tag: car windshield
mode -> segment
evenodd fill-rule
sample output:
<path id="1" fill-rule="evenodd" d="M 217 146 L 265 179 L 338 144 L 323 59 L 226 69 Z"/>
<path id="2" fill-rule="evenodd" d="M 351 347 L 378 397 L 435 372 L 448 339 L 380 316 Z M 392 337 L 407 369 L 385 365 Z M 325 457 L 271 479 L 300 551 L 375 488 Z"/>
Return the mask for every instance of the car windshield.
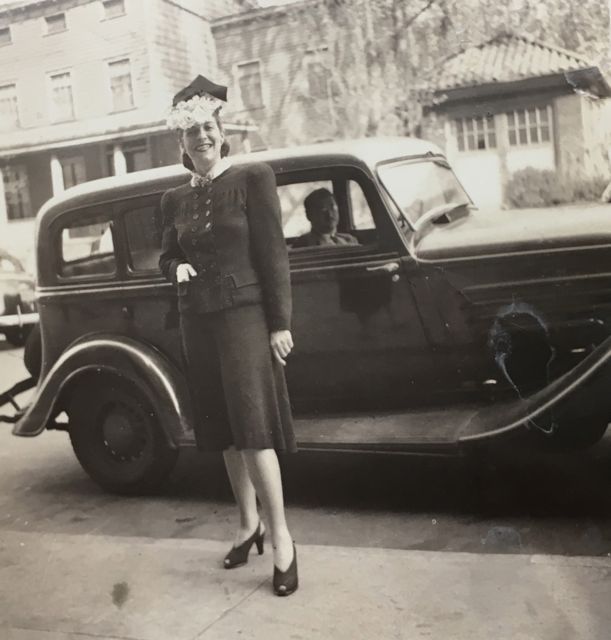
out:
<path id="1" fill-rule="evenodd" d="M 450 203 L 471 203 L 470 199 L 447 164 L 439 159 L 384 164 L 378 167 L 378 174 L 384 186 L 411 224 L 414 225 L 421 216 L 435 207 Z"/>

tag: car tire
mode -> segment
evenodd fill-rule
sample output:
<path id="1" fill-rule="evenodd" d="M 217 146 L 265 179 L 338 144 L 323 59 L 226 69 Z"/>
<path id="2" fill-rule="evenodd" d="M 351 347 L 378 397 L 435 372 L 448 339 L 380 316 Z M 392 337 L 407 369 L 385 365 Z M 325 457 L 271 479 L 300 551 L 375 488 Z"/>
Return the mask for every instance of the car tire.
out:
<path id="1" fill-rule="evenodd" d="M 103 381 L 101 385 L 93 381 L 89 384 L 82 384 L 75 390 L 68 405 L 69 433 L 73 449 L 82 467 L 97 484 L 109 492 L 125 495 L 147 494 L 158 488 L 168 476 L 176 462 L 178 451 L 170 447 L 155 415 L 152 404 L 144 394 L 135 385 Z"/>
<path id="2" fill-rule="evenodd" d="M 31 326 L 25 326 L 23 327 L 8 327 L 4 329 L 4 334 L 8 342 L 12 345 L 16 347 L 21 347 L 25 345 L 32 328 Z"/>

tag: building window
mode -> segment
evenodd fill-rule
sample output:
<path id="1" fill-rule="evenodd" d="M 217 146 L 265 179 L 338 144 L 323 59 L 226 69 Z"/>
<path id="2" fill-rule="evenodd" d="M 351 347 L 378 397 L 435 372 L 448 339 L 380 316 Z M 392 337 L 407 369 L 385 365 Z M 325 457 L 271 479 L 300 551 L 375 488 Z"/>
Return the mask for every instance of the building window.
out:
<path id="1" fill-rule="evenodd" d="M 239 88 L 243 104 L 246 109 L 255 109 L 263 107 L 262 80 L 259 60 L 251 62 L 241 63 L 237 65 L 238 80 Z"/>
<path id="2" fill-rule="evenodd" d="M 4 28 L 0 28 L 0 46 L 5 45 L 11 44 L 12 42 L 10 27 L 6 27 Z"/>
<path id="3" fill-rule="evenodd" d="M 551 138 L 551 114 L 549 106 L 507 112 L 507 119 L 509 144 L 513 146 L 530 145 L 550 142 Z"/>
<path id="4" fill-rule="evenodd" d="M 133 108 L 134 104 L 131 69 L 129 59 L 123 59 L 108 63 L 110 79 L 110 85 L 112 97 L 112 107 L 113 111 L 121 111 Z"/>
<path id="5" fill-rule="evenodd" d="M 16 84 L 7 84 L 9 85 L 0 86 L 0 130 L 7 131 L 20 127 L 19 119 L 16 89 Z"/>
<path id="6" fill-rule="evenodd" d="M 105 19 L 113 18 L 125 15 L 125 4 L 124 0 L 103 0 L 104 15 Z"/>
<path id="7" fill-rule="evenodd" d="M 7 214 L 8 220 L 19 220 L 32 217 L 33 213 L 30 200 L 30 195 L 28 177 L 25 167 L 20 165 L 16 165 L 2 168 Z"/>
<path id="8" fill-rule="evenodd" d="M 483 150 L 495 148 L 497 145 L 494 116 L 488 116 L 486 117 L 462 118 L 455 120 L 456 135 L 459 151 L 464 151 Z"/>
<path id="9" fill-rule="evenodd" d="M 328 52 L 327 48 L 307 51 L 305 59 L 308 93 L 309 97 L 317 99 L 326 99 L 330 96 L 329 85 L 329 72 L 326 64 L 327 60 Z"/>
<path id="10" fill-rule="evenodd" d="M 69 71 L 60 73 L 49 75 L 51 90 L 51 120 L 54 122 L 61 122 L 73 120 L 75 116 L 73 99 L 71 75 Z"/>
<path id="11" fill-rule="evenodd" d="M 69 188 L 86 181 L 86 174 L 85 161 L 82 156 L 74 156 L 76 157 L 60 158 L 60 162 L 62 169 L 64 187 Z"/>
<path id="12" fill-rule="evenodd" d="M 45 17 L 46 29 L 47 34 L 52 34 L 61 32 L 67 29 L 65 13 L 59 13 L 49 16 Z"/>

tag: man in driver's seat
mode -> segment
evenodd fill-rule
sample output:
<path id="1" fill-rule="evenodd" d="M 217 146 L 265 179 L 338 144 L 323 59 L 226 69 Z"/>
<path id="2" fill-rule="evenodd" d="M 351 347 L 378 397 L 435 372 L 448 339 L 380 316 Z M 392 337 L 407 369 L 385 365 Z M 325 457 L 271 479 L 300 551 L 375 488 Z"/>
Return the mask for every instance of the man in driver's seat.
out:
<path id="1" fill-rule="evenodd" d="M 304 200 L 304 204 L 306 215 L 311 225 L 311 231 L 297 238 L 292 244 L 293 248 L 320 246 L 355 245 L 359 244 L 358 239 L 347 233 L 337 233 L 337 227 L 339 220 L 338 208 L 334 196 L 325 187 L 312 191 Z"/>

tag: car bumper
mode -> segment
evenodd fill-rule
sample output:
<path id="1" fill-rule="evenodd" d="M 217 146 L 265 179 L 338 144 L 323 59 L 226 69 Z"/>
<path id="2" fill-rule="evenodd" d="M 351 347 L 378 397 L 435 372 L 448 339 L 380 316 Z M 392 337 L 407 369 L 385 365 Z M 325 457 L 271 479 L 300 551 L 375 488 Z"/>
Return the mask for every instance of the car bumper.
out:
<path id="1" fill-rule="evenodd" d="M 5 315 L 0 316 L 0 331 L 4 328 L 10 328 L 15 327 L 19 328 L 25 326 L 33 325 L 37 323 L 39 319 L 38 313 L 22 313 L 18 312 L 17 314 Z"/>

